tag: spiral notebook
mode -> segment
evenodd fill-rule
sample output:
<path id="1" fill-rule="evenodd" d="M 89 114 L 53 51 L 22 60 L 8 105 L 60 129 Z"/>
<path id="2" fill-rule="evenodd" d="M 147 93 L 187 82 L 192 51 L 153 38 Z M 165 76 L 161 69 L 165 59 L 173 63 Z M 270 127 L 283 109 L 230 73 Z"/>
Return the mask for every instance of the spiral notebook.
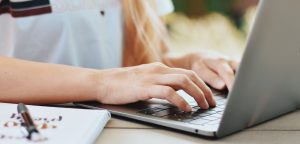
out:
<path id="1" fill-rule="evenodd" d="M 26 135 L 22 132 L 21 123 L 21 119 L 17 112 L 17 104 L 12 104 L 0 103 L 0 144 L 58 144 L 62 143 L 79 144 L 89 144 L 95 142 L 95 141 L 110 118 L 110 113 L 106 110 L 91 110 L 83 109 L 61 108 L 54 107 L 34 106 L 27 105 L 35 124 L 40 132 L 42 136 L 46 137 L 46 140 L 38 142 L 34 142 L 26 139 Z"/>

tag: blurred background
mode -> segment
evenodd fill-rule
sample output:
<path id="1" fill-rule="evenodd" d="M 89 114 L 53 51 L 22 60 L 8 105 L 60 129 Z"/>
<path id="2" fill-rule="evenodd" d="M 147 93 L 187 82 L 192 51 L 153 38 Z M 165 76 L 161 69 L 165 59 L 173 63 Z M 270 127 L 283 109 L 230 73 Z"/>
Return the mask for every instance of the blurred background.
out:
<path id="1" fill-rule="evenodd" d="M 175 12 L 165 17 L 166 22 L 171 36 L 171 45 L 175 50 L 175 54 L 187 53 L 193 51 L 215 51 L 229 56 L 233 58 L 240 58 L 243 52 L 251 25 L 255 16 L 258 0 L 173 0 L 175 8 Z"/>

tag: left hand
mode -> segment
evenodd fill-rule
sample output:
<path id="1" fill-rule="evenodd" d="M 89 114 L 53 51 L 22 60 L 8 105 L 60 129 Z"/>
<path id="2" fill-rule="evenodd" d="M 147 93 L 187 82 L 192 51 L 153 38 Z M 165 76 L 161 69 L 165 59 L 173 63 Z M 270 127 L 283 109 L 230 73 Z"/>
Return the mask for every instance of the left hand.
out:
<path id="1" fill-rule="evenodd" d="M 167 58 L 166 62 L 172 66 L 175 67 L 179 67 L 195 71 L 199 76 L 203 80 L 212 87 L 218 90 L 222 90 L 226 88 L 227 87 L 229 91 L 232 88 L 235 75 L 236 72 L 238 68 L 239 62 L 234 60 L 231 60 L 221 55 L 210 53 L 192 53 L 179 58 Z"/>
<path id="2" fill-rule="evenodd" d="M 212 87 L 216 89 L 221 90 L 225 89 L 227 87 L 229 91 L 231 89 L 233 85 L 235 74 L 238 68 L 239 62 L 235 61 L 236 60 L 231 60 L 223 56 L 215 54 L 201 53 L 194 53 L 189 55 L 190 66 L 189 70 L 190 69 L 194 71 L 207 83 Z"/>

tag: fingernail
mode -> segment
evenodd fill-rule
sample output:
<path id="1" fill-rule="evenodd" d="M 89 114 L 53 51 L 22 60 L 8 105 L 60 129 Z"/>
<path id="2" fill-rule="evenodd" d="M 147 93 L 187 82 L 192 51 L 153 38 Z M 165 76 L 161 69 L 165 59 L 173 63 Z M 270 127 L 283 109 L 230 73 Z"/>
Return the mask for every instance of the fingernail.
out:
<path id="1" fill-rule="evenodd" d="M 205 101 L 205 109 L 208 109 L 209 107 L 209 105 L 207 101 Z"/>
<path id="2" fill-rule="evenodd" d="M 218 88 L 222 88 L 225 87 L 225 82 L 222 80 L 220 79 L 216 81 L 216 85 Z"/>
<path id="3" fill-rule="evenodd" d="M 188 112 L 191 112 L 192 110 L 190 106 L 188 104 L 185 109 L 187 113 Z"/>
<path id="4" fill-rule="evenodd" d="M 212 96 L 211 105 L 209 106 L 215 106 L 216 105 L 216 101 Z"/>
<path id="5" fill-rule="evenodd" d="M 214 108 L 217 104 L 217 103 L 213 97 L 213 106 Z"/>

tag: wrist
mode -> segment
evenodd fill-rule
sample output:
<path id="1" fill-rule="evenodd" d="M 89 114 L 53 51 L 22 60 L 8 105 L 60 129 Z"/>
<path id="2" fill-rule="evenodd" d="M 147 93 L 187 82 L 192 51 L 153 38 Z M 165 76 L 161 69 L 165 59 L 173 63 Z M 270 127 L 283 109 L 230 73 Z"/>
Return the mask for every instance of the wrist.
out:
<path id="1" fill-rule="evenodd" d="M 65 80 L 65 87 L 69 87 L 69 91 L 71 91 L 70 97 L 71 96 L 73 97 L 71 98 L 73 102 L 88 101 L 97 101 L 98 89 L 99 86 L 101 81 L 99 79 L 100 75 L 98 70 L 82 68 L 76 68 L 74 72 L 73 70 L 72 73 L 69 73 L 68 79 Z"/>
<path id="2" fill-rule="evenodd" d="M 102 97 L 106 95 L 106 90 L 104 82 L 104 76 L 105 70 L 89 70 L 85 77 L 85 81 L 87 81 L 88 96 L 90 100 L 94 101 L 98 101 L 101 102 Z"/>

